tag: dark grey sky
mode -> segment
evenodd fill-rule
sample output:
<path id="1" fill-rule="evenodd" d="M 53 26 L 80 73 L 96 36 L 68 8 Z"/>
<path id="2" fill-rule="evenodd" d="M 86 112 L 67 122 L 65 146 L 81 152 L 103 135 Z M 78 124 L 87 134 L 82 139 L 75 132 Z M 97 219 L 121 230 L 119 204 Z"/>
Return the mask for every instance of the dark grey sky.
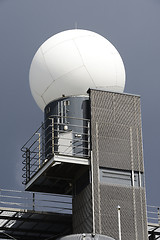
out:
<path id="1" fill-rule="evenodd" d="M 122 57 L 125 65 L 127 78 L 125 92 L 135 94 L 141 95 L 142 106 L 144 154 L 146 176 L 147 198 L 149 204 L 160 205 L 160 193 L 159 189 L 160 183 L 160 96 L 160 26 L 160 0 L 0 0 L 0 104 L 1 121 L 0 128 L 0 188 L 24 189 L 21 184 L 22 166 L 22 161 L 20 149 L 25 142 L 38 127 L 43 119 L 43 114 L 34 101 L 30 92 L 28 78 L 28 74 L 31 61 L 36 51 L 43 42 L 51 36 L 62 31 L 74 28 L 76 21 L 79 28 L 86 29 L 97 32 L 105 37 L 115 45 Z"/>

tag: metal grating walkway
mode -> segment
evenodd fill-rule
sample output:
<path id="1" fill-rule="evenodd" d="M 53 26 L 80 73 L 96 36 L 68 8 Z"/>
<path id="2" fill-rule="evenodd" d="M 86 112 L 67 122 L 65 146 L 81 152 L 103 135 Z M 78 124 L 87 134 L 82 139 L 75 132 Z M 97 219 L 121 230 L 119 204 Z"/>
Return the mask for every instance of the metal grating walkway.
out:
<path id="1" fill-rule="evenodd" d="M 28 240 L 45 240 L 54 239 L 62 235 L 70 234 L 72 231 L 72 198 L 67 196 L 56 195 L 50 194 L 43 194 L 27 192 L 16 191 L 10 190 L 0 189 L 0 239 Z"/>
<path id="2" fill-rule="evenodd" d="M 41 212 L 28 210 L 16 209 L 2 209 L 1 207 L 0 212 L 0 238 L 17 239 L 26 240 L 30 240 L 34 239 L 41 240 L 53 239 L 59 236 L 71 233 L 72 229 L 71 228 L 71 215 L 69 214 L 65 214 L 46 212 Z"/>

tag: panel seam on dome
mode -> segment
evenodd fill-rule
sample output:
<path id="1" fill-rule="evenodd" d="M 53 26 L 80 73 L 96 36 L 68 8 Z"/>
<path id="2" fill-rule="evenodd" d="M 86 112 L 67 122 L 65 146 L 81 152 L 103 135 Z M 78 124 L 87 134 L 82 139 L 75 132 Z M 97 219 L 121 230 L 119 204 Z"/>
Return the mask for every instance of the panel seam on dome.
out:
<path id="1" fill-rule="evenodd" d="M 37 92 L 37 89 L 36 91 L 33 87 L 33 91 L 40 97 L 42 96 Z M 31 89 L 31 91 L 32 91 L 32 90 Z"/>
<path id="2" fill-rule="evenodd" d="M 45 60 L 44 53 L 43 55 L 42 48 L 40 46 L 41 53 L 45 64 L 46 68 L 47 69 L 50 76 L 51 76 L 52 81 L 51 85 L 54 81 L 53 77 L 49 69 Z M 49 84 L 49 86 L 50 86 L 50 85 Z M 45 89 L 45 91 L 46 91 L 46 90 Z"/>
<path id="3" fill-rule="evenodd" d="M 56 46 L 68 41 L 72 41 L 73 40 L 74 42 L 74 39 L 85 37 L 88 36 L 93 37 L 95 36 L 89 35 L 83 35 L 85 36 L 80 36 L 69 38 L 71 39 L 64 40 L 59 43 L 56 44 L 56 45 L 52 46 L 45 51 L 43 51 L 43 43 L 41 47 L 42 49 L 43 54 L 45 54 L 50 50 L 53 48 L 58 47 Z M 50 39 L 46 40 L 47 41 Z M 54 36 L 53 35 L 53 37 L 54 37 Z"/>
<path id="4" fill-rule="evenodd" d="M 73 40 L 74 44 L 78 51 L 80 56 L 83 63 L 83 67 L 84 66 L 92 81 L 96 89 L 96 86 L 92 77 L 86 67 L 82 56 L 76 43 L 74 39 Z"/>
<path id="5" fill-rule="evenodd" d="M 44 99 L 43 96 L 41 96 L 42 100 L 43 100 L 45 105 L 47 105 L 47 104 Z"/>
<path id="6" fill-rule="evenodd" d="M 40 97 L 41 97 L 44 104 L 46 105 L 46 103 L 41 95 L 37 93 L 38 92 L 34 89 L 32 89 L 31 92 L 33 91 L 34 92 Z M 39 105 L 38 102 L 37 104 Z M 41 108 L 40 105 L 39 107 Z M 34 99 L 34 96 L 33 97 Z"/>
<path id="7" fill-rule="evenodd" d="M 56 45 L 59 45 L 65 42 L 73 40 L 71 39 L 67 39 L 69 40 L 65 40 L 59 43 L 58 43 L 55 45 L 51 47 L 45 51 L 41 50 L 43 51 L 43 54 L 45 54 L 50 50 L 56 47 L 58 46 Z M 40 47 L 43 48 L 43 45 Z"/>
<path id="8" fill-rule="evenodd" d="M 61 78 L 66 75 L 67 75 L 72 72 L 73 72 L 78 69 L 86 66 L 82 65 L 78 67 L 77 67 L 72 70 L 68 72 L 53 80 L 52 82 L 46 89 L 41 96 L 43 96 L 43 95 L 48 89 L 48 87 L 49 89 L 51 85 L 57 80 Z"/>

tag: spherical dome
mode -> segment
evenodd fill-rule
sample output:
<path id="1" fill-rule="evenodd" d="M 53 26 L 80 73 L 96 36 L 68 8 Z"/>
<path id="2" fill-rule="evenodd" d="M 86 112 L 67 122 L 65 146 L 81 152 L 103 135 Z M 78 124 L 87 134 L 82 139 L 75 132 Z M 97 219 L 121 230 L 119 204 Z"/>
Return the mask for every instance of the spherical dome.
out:
<path id="1" fill-rule="evenodd" d="M 75 30 L 69 30 L 56 34 L 43 43 L 36 53 L 32 61 L 29 75 L 31 92 L 38 106 L 43 110 L 48 103 L 63 96 L 84 95 L 89 88 L 94 88 L 112 91 L 123 92 L 125 84 L 125 69 L 121 58 L 118 52 L 112 44 L 108 40 L 96 33 L 86 30 L 73 29 Z"/>

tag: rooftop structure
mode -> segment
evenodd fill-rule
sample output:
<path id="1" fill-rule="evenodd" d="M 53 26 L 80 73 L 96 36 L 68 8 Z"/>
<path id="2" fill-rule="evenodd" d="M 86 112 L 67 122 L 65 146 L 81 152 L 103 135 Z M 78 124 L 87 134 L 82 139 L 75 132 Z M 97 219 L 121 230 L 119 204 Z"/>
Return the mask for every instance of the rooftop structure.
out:
<path id="1" fill-rule="evenodd" d="M 54 223 L 52 231 L 57 230 L 57 234 L 51 232 L 51 225 L 47 225 L 44 230 L 45 225 L 43 221 L 41 230 L 38 217 L 36 227 L 33 225 L 26 229 L 33 228 L 33 234 L 38 230 L 41 238 L 48 239 L 43 235 L 42 230 L 51 235 L 50 239 L 91 239 L 122 240 L 147 240 L 148 236 L 147 223 L 147 213 L 144 178 L 144 168 L 142 138 L 141 115 L 140 97 L 123 93 L 125 82 L 125 71 L 123 62 L 117 50 L 108 40 L 97 34 L 86 30 L 70 30 L 55 35 L 46 41 L 38 50 L 33 59 L 30 70 L 30 85 L 32 94 L 37 104 L 44 112 L 44 122 L 22 148 L 23 156 L 23 165 L 25 190 L 36 192 L 56 194 L 57 200 L 59 195 L 63 198 L 72 198 L 72 211 L 69 218 L 68 226 L 62 223 L 68 218 L 64 212 L 53 214 L 49 213 L 52 217 L 47 220 Z M 153 231 L 149 228 L 150 240 L 154 240 Z M 39 217 L 43 220 L 43 214 L 39 212 Z M 20 223 L 16 229 L 22 231 Z M 58 207 L 61 199 L 55 201 Z M 59 221 L 55 227 L 56 216 Z M 67 209 L 65 201 L 63 211 Z M 38 214 L 34 208 L 32 214 Z M 33 235 L 29 238 L 34 239 Z M 32 202 L 35 203 L 35 197 Z"/>

